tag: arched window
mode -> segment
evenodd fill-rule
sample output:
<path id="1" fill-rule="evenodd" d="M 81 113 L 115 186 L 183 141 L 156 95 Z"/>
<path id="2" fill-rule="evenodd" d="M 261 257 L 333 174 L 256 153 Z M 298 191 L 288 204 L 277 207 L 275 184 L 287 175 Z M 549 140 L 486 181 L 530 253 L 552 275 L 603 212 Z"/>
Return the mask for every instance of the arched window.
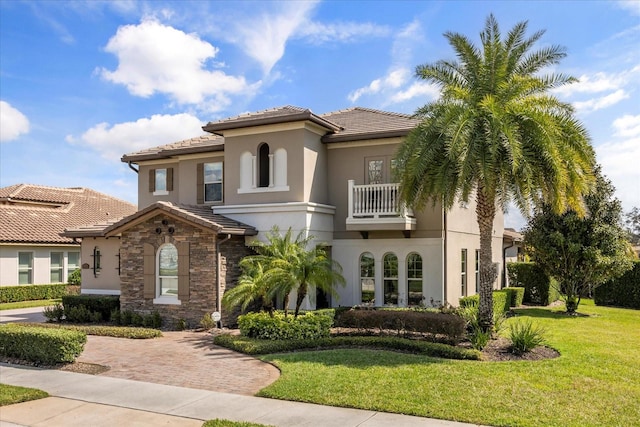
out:
<path id="1" fill-rule="evenodd" d="M 383 259 L 383 281 L 384 303 L 386 305 L 398 305 L 398 259 L 396 255 L 392 253 L 386 253 Z"/>
<path id="2" fill-rule="evenodd" d="M 408 306 L 418 306 L 422 304 L 423 300 L 423 291 L 422 286 L 423 270 L 422 257 L 416 253 L 410 253 L 407 258 L 407 278 L 408 300 Z"/>
<path id="3" fill-rule="evenodd" d="M 270 152 L 269 145 L 263 142 L 258 148 L 258 187 L 270 187 Z"/>
<path id="4" fill-rule="evenodd" d="M 157 255 L 157 281 L 158 297 L 178 297 L 178 252 L 176 246 L 169 243 L 161 246 Z"/>
<path id="5" fill-rule="evenodd" d="M 360 257 L 360 270 L 361 292 L 361 302 L 364 304 L 375 304 L 375 263 L 373 255 L 371 253 L 365 252 Z"/>

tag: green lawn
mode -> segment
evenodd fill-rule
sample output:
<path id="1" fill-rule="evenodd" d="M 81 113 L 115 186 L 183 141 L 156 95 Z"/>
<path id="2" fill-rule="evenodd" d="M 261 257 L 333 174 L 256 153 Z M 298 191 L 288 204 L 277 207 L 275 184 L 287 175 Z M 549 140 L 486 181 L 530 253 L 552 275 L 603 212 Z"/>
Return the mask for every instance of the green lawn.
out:
<path id="1" fill-rule="evenodd" d="M 48 393 L 40 390 L 9 385 L 4 384 L 0 384 L 0 406 L 4 406 L 48 397 Z"/>
<path id="2" fill-rule="evenodd" d="M 46 300 L 36 300 L 16 302 L 6 303 L 0 303 L 0 310 L 5 310 L 27 308 L 54 305 L 57 303 L 61 303 L 62 299 L 50 299 Z"/>
<path id="3" fill-rule="evenodd" d="M 582 301 L 579 312 L 589 317 L 568 317 L 554 310 L 543 308 L 518 309 L 518 317 L 530 317 L 545 328 L 549 345 L 561 352 L 561 357 L 551 360 L 528 362 L 488 362 L 444 360 L 424 356 L 373 350 L 346 349 L 270 355 L 262 358 L 276 364 L 282 371 L 281 378 L 260 392 L 260 396 L 415 415 L 498 426 L 623 426 L 640 425 L 640 319 L 640 311 L 593 306 L 592 301 Z"/>

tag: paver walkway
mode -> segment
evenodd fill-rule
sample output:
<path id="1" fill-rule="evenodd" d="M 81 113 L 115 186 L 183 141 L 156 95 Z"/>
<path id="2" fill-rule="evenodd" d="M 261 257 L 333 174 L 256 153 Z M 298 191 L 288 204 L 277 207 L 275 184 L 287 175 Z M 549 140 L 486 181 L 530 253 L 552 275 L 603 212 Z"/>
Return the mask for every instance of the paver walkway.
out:
<path id="1" fill-rule="evenodd" d="M 175 386 L 246 395 L 251 395 L 275 381 L 280 375 L 279 370 L 272 365 L 251 357 L 231 351 L 213 344 L 211 333 L 184 331 L 182 332 L 163 332 L 164 337 L 152 339 L 129 339 L 95 336 L 89 336 L 85 349 L 77 361 L 107 366 L 111 369 L 99 375 Z"/>

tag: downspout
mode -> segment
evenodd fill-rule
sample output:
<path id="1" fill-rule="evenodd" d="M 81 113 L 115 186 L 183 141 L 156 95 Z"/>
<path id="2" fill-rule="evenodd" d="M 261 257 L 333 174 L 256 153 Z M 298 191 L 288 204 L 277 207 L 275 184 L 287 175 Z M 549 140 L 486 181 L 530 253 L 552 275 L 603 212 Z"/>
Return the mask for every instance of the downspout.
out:
<path id="1" fill-rule="evenodd" d="M 227 241 L 231 239 L 231 234 L 227 234 L 225 238 L 221 239 L 217 239 L 216 246 L 217 261 L 216 270 L 216 311 L 221 314 L 221 291 L 220 287 L 221 263 L 221 259 L 220 246 Z M 222 327 L 222 320 L 219 320 L 217 325 L 218 329 Z"/>
<path id="2" fill-rule="evenodd" d="M 132 162 L 130 160 L 128 163 L 128 167 L 132 170 L 137 174 L 139 173 L 139 169 L 136 169 L 136 168 L 132 166 Z"/>
<path id="3" fill-rule="evenodd" d="M 443 235 L 444 239 L 443 250 L 443 297 L 442 306 L 446 305 L 448 296 L 447 293 L 447 248 L 448 244 L 447 231 L 447 215 L 445 210 L 443 208 Z"/>

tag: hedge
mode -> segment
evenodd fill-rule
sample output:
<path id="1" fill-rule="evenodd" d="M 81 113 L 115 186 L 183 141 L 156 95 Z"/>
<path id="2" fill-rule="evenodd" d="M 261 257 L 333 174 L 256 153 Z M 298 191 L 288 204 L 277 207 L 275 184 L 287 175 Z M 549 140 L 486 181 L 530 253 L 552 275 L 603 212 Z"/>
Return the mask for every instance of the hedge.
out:
<path id="1" fill-rule="evenodd" d="M 493 293 L 493 308 L 494 316 L 498 317 L 505 313 L 509 311 L 511 307 L 511 299 L 509 294 L 503 290 L 497 291 L 496 289 Z M 471 296 L 463 297 L 459 299 L 459 303 L 461 307 L 465 307 L 469 305 L 479 305 L 479 295 L 476 294 Z"/>
<path id="2" fill-rule="evenodd" d="M 56 329 L 62 329 L 82 332 L 88 335 L 103 336 L 119 338 L 136 339 L 148 339 L 162 337 L 163 335 L 161 331 L 157 329 L 137 327 L 114 326 L 98 325 L 77 325 L 53 323 L 22 323 L 23 326 L 29 326 Z"/>
<path id="3" fill-rule="evenodd" d="M 277 312 L 272 315 L 266 312 L 260 312 L 258 313 L 249 313 L 238 317 L 238 324 L 241 334 L 251 338 L 271 340 L 314 339 L 329 337 L 333 321 L 332 316 L 323 314 L 316 314 L 312 312 L 308 312 L 300 315 L 296 318 L 292 315 L 285 317 L 283 313 Z"/>
<path id="4" fill-rule="evenodd" d="M 510 287 L 525 287 L 523 302 L 528 304 L 547 305 L 552 303 L 560 298 L 557 288 L 556 281 L 548 276 L 539 266 L 534 263 L 517 262 L 507 263 Z"/>
<path id="5" fill-rule="evenodd" d="M 401 351 L 441 358 L 464 360 L 480 360 L 480 352 L 439 343 L 395 337 L 369 336 L 341 336 L 311 340 L 286 340 L 273 341 L 253 339 L 243 336 L 235 336 L 225 334 L 214 337 L 214 344 L 222 346 L 242 353 L 254 355 L 288 352 L 299 350 L 319 350 L 349 347 Z"/>
<path id="6" fill-rule="evenodd" d="M 465 322 L 461 317 L 451 314 L 405 309 L 392 310 L 376 309 L 352 309 L 341 313 L 335 320 L 335 327 L 354 328 L 372 333 L 387 330 L 397 331 L 398 335 L 408 333 L 421 333 L 435 341 L 442 340 L 455 343 L 461 339 L 465 330 Z"/>
<path id="7" fill-rule="evenodd" d="M 25 285 L 9 286 L 4 286 L 0 287 L 0 303 L 29 301 L 32 300 L 41 300 L 61 298 L 69 293 L 69 290 L 66 284 L 62 283 L 60 284 Z"/>
<path id="8" fill-rule="evenodd" d="M 620 277 L 605 283 L 595 288 L 594 299 L 596 305 L 615 306 L 629 308 L 640 309 L 640 260 L 634 262 L 633 268 Z"/>
<path id="9" fill-rule="evenodd" d="M 82 352 L 86 341 L 86 334 L 82 332 L 63 329 L 55 329 L 10 324 L 0 326 L 0 356 L 14 357 L 39 364 L 50 365 L 74 361 Z"/>
<path id="10" fill-rule="evenodd" d="M 518 307 L 522 305 L 524 297 L 525 292 L 525 288 L 521 287 L 508 287 L 501 290 L 508 294 L 508 300 L 510 304 L 510 307 Z"/>
<path id="11" fill-rule="evenodd" d="M 62 297 L 62 304 L 64 308 L 65 317 L 69 321 L 82 323 L 90 321 L 100 322 L 101 321 L 109 321 L 111 317 L 111 313 L 116 310 L 119 310 L 120 306 L 119 296 L 107 295 L 88 295 L 69 295 Z M 100 313 L 100 319 L 92 315 L 93 313 Z"/>

